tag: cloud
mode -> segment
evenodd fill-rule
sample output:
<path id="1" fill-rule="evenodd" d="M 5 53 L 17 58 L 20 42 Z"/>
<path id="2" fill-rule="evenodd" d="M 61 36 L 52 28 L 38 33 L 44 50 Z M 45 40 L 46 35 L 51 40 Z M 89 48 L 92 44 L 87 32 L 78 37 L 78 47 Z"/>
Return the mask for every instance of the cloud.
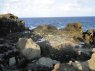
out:
<path id="1" fill-rule="evenodd" d="M 84 16 L 91 15 L 95 15 L 94 13 L 95 11 L 95 4 L 94 6 L 95 1 L 93 0 L 88 1 L 90 0 L 83 1 L 85 0 L 6 0 L 8 1 L 4 0 L 2 1 L 0 1 L 0 9 L 1 7 L 0 13 L 5 13 L 9 12 L 14 14 L 20 17 L 50 17 L 54 16 L 52 17 L 57 16 L 55 17 L 60 16 Z"/>
<path id="2" fill-rule="evenodd" d="M 10 2 L 18 2 L 20 0 L 7 0 Z"/>

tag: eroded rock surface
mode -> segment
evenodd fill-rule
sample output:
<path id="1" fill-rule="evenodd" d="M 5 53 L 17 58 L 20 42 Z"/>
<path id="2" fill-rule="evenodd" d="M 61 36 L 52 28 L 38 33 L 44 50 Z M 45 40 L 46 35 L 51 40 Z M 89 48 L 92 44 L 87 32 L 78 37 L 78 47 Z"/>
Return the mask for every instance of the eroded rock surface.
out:
<path id="1" fill-rule="evenodd" d="M 6 36 L 11 33 L 20 32 L 24 31 L 25 29 L 25 25 L 24 21 L 20 20 L 17 16 L 13 16 L 15 15 L 9 13 L 9 14 L 0 15 L 0 36 L 2 37 Z"/>
<path id="2" fill-rule="evenodd" d="M 20 38 L 18 42 L 17 41 L 17 46 L 20 51 L 20 53 L 26 57 L 28 59 L 32 59 L 37 58 L 41 56 L 41 51 L 39 45 L 38 45 L 34 42 L 33 41 L 30 37 L 29 39 L 27 38 Z"/>

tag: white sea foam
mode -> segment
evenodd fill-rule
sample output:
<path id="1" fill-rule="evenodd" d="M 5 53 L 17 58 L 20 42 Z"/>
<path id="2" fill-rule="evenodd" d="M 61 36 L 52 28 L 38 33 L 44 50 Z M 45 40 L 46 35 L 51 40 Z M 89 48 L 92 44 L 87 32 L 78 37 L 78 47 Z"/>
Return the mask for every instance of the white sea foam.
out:
<path id="1" fill-rule="evenodd" d="M 37 44 L 39 42 L 44 42 L 45 40 L 43 37 L 41 40 L 40 38 L 37 42 L 36 40 Z"/>
<path id="2" fill-rule="evenodd" d="M 28 28 L 31 30 L 37 27 L 31 26 Z"/>

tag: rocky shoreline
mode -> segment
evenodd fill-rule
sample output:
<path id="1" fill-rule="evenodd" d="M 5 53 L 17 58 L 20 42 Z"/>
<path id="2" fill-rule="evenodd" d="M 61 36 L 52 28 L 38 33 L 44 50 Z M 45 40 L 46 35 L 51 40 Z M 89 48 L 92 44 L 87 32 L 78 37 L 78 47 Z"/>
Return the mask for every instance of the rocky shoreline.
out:
<path id="1" fill-rule="evenodd" d="M 80 22 L 74 23 L 69 23 L 66 27 L 62 29 L 58 29 L 54 26 L 50 25 L 40 25 L 37 27 L 31 30 L 25 27 L 25 23 L 17 17 L 12 14 L 3 14 L 5 15 L 0 15 L 0 71 L 95 71 L 95 29 L 89 29 L 85 32 L 83 31 L 82 26 Z"/>

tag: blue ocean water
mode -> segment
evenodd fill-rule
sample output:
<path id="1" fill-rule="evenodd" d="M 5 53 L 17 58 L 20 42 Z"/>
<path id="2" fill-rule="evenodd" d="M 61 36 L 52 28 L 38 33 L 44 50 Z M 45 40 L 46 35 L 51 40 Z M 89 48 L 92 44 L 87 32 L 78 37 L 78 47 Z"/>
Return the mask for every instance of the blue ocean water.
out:
<path id="1" fill-rule="evenodd" d="M 63 28 L 69 23 L 81 22 L 84 30 L 95 28 L 95 17 L 50 17 L 46 18 L 20 18 L 25 21 L 27 27 L 32 28 L 33 28 L 39 25 L 44 24 L 48 24 L 56 26 L 58 28 Z"/>

